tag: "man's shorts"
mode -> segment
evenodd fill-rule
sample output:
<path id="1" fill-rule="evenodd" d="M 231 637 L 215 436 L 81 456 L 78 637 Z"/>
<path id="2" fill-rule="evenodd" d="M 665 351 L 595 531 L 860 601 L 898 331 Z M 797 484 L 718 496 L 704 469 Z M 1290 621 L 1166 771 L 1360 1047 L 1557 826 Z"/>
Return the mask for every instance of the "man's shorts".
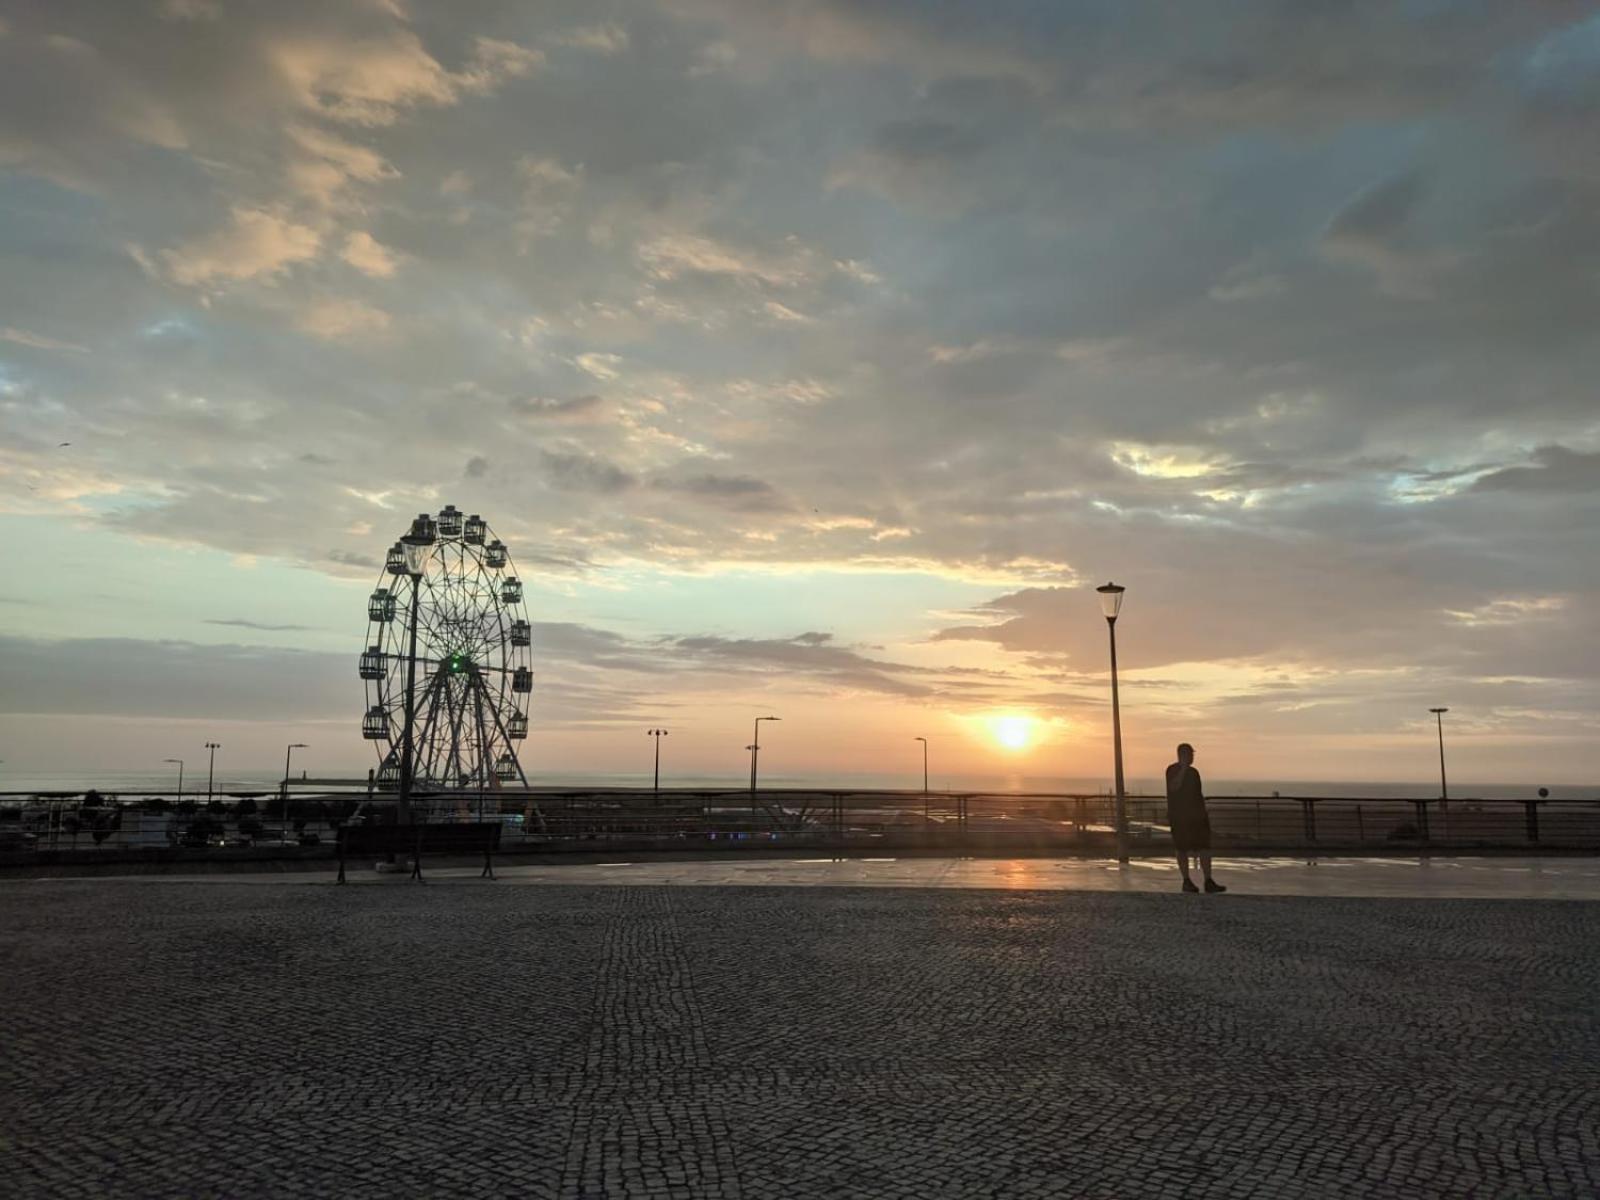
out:
<path id="1" fill-rule="evenodd" d="M 1188 804 L 1174 805 L 1169 802 L 1168 809 L 1169 824 L 1176 849 L 1180 854 L 1211 850 L 1211 831 L 1208 814 L 1203 804 L 1197 805 Z"/>

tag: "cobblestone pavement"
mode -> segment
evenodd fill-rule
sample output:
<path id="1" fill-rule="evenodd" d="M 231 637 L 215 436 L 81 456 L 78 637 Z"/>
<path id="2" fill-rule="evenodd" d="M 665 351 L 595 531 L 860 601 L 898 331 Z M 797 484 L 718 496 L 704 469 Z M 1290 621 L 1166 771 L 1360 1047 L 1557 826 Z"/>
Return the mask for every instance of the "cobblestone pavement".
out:
<path id="1" fill-rule="evenodd" d="M 1600 1190 L 1600 1025 L 1592 902 L 1361 899 L 909 889 L 521 886 L 284 887 L 51 882 L 0 889 L 0 1191 L 9 1196 L 983 1196 L 1591 1195 Z"/>

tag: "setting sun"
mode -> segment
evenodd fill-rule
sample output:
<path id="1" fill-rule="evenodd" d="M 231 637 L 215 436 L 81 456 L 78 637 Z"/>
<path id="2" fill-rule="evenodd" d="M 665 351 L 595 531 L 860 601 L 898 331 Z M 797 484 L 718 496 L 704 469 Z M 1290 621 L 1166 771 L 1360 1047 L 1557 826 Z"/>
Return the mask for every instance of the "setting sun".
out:
<path id="1" fill-rule="evenodd" d="M 1004 747 L 1015 750 L 1024 748 L 1031 741 L 1035 722 L 1031 717 L 1007 715 L 991 719 L 991 728 L 996 740 Z"/>

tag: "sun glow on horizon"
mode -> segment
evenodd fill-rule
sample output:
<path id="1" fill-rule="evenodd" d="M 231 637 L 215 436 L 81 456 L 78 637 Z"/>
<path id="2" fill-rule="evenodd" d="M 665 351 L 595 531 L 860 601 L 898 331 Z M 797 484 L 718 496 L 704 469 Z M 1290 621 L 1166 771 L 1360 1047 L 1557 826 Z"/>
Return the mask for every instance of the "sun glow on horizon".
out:
<path id="1" fill-rule="evenodd" d="M 1012 714 L 1006 714 L 991 718 L 989 723 L 992 734 L 1001 745 L 1010 750 L 1020 750 L 1026 748 L 1033 739 L 1036 722 L 1032 717 Z"/>

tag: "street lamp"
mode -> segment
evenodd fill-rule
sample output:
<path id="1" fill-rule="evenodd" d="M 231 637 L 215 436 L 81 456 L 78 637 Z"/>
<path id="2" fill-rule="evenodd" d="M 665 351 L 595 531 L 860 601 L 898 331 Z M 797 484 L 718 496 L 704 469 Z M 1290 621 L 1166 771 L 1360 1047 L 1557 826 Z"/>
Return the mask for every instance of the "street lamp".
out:
<path id="1" fill-rule="evenodd" d="M 929 793 L 928 776 L 928 738 L 921 736 L 916 736 L 913 740 L 922 743 L 922 750 L 924 773 L 923 787 L 924 803 L 924 819 L 926 824 L 930 821 L 928 791 Z"/>
<path id="2" fill-rule="evenodd" d="M 660 739 L 668 734 L 667 729 L 651 729 L 647 731 L 647 736 L 652 736 L 655 742 L 654 759 L 654 788 L 655 798 L 659 801 L 659 775 L 660 753 Z"/>
<path id="3" fill-rule="evenodd" d="M 183 791 L 183 782 L 184 760 L 180 758 L 167 758 L 162 761 L 169 763 L 176 763 L 179 769 L 178 774 L 177 800 L 181 803 Z"/>
<path id="4" fill-rule="evenodd" d="M 754 815 L 756 807 L 757 783 L 757 773 L 759 750 L 759 725 L 764 721 L 776 722 L 782 720 L 774 715 L 755 718 L 752 744 L 748 748 L 751 752 L 751 764 L 750 787 L 752 815 Z"/>
<path id="5" fill-rule="evenodd" d="M 405 571 L 413 583 L 409 619 L 409 647 L 406 676 L 402 752 L 397 808 L 397 820 L 406 825 L 411 821 L 410 803 L 414 770 L 413 731 L 415 711 L 414 691 L 420 587 L 431 549 L 436 540 L 436 525 L 432 517 L 423 512 L 414 520 L 410 530 L 400 541 Z"/>
<path id="6" fill-rule="evenodd" d="M 1445 766 L 1444 746 L 1442 734 L 1442 715 L 1450 710 L 1446 707 L 1433 707 L 1428 710 L 1435 715 L 1437 724 L 1441 780 L 1441 803 L 1448 804 L 1448 793 Z"/>
<path id="7" fill-rule="evenodd" d="M 1122 864 L 1128 863 L 1128 834 L 1121 731 L 1115 629 L 1125 591 L 1123 586 L 1109 582 L 1096 589 L 1099 594 L 1102 612 L 1108 622 L 1111 672 L 1115 782 L 1115 828 L 1117 861 Z"/>
<path id="8" fill-rule="evenodd" d="M 288 745 L 286 751 L 285 768 L 281 799 L 280 824 L 280 843 L 287 840 L 288 808 L 288 794 L 290 770 L 290 762 L 293 748 L 308 748 L 307 744 L 301 743 L 293 743 Z"/>
<path id="9" fill-rule="evenodd" d="M 208 772 L 208 787 L 207 791 L 208 803 L 212 800 L 214 783 L 214 772 L 215 752 L 222 744 L 208 741 L 204 744 L 210 753 Z"/>

